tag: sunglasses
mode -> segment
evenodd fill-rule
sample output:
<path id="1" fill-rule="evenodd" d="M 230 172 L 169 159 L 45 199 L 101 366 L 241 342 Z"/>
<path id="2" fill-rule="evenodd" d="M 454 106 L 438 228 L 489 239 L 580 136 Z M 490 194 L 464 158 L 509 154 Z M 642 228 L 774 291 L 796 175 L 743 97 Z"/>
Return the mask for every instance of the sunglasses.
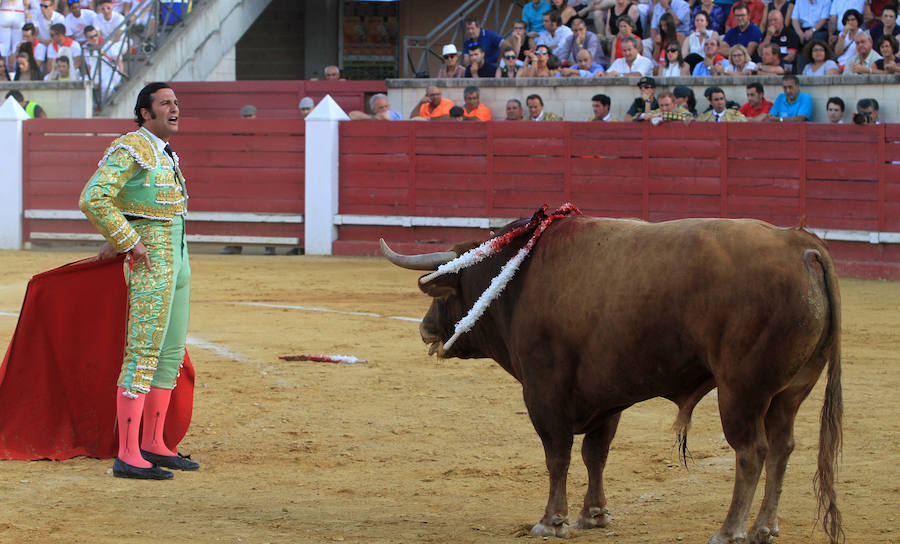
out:
<path id="1" fill-rule="evenodd" d="M 456 54 L 450 54 L 448 55 L 443 55 L 444 60 L 445 59 L 448 59 L 452 57 L 456 57 L 458 55 Z"/>
<path id="2" fill-rule="evenodd" d="M 545 51 L 541 50 L 542 51 L 536 51 L 535 54 L 538 55 L 545 55 L 549 54 Z"/>
<path id="3" fill-rule="evenodd" d="M 52 4 L 40 4 L 40 7 L 43 8 L 51 8 L 52 6 Z"/>
<path id="4" fill-rule="evenodd" d="M 512 60 L 516 59 L 516 55 L 505 55 L 503 59 Z"/>
<path id="5" fill-rule="evenodd" d="M 653 86 L 647 85 L 643 85 L 638 88 L 643 89 L 652 89 L 656 88 Z"/>
<path id="6" fill-rule="evenodd" d="M 676 49 L 667 49 L 667 52 L 670 53 L 676 53 L 680 50 Z"/>

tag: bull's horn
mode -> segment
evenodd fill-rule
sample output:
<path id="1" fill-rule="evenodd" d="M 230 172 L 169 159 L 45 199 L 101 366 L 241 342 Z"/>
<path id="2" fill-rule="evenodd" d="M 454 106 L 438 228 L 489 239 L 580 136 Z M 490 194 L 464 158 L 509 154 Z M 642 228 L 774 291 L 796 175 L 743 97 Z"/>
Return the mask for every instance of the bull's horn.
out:
<path id="1" fill-rule="evenodd" d="M 394 252 L 383 239 L 379 239 L 382 252 L 387 259 L 392 263 L 403 268 L 414 270 L 435 270 L 441 265 L 457 257 L 456 253 L 452 251 L 437 252 L 417 255 L 404 255 Z"/>

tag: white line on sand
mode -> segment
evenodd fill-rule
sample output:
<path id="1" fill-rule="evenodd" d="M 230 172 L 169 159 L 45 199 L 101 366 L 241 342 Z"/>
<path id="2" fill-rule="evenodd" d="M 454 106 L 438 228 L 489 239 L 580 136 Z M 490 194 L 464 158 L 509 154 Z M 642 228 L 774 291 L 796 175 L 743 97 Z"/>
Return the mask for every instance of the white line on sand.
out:
<path id="1" fill-rule="evenodd" d="M 235 302 L 234 304 L 250 306 L 308 311 L 331 313 L 356 316 L 381 318 L 414 322 L 419 322 L 422 320 L 418 318 L 399 316 L 391 316 L 367 312 L 360 312 L 344 311 L 325 308 L 296 305 L 273 304 L 256 302 Z"/>
<path id="2" fill-rule="evenodd" d="M 186 345 L 196 347 L 201 349 L 213 351 L 219 355 L 229 358 L 236 361 L 247 361 L 244 357 L 227 349 L 197 337 L 188 335 L 185 341 Z"/>
<path id="3" fill-rule="evenodd" d="M 4 312 L 0 312 L 0 316 L 14 317 L 18 317 L 19 315 L 19 313 Z"/>

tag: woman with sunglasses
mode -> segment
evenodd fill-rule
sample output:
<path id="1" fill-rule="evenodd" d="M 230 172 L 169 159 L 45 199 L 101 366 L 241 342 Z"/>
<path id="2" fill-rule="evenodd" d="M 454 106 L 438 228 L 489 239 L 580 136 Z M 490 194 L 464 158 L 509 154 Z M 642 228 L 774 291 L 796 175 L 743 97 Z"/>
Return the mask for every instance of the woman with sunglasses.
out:
<path id="1" fill-rule="evenodd" d="M 741 75 L 752 75 L 756 74 L 757 64 L 750 60 L 750 55 L 746 47 L 740 44 L 737 44 L 730 49 L 728 56 L 728 62 L 723 64 L 724 74 L 732 76 Z"/>
<path id="2" fill-rule="evenodd" d="M 653 38 L 653 50 L 652 59 L 655 59 L 658 65 L 665 62 L 665 45 L 673 41 L 679 44 L 684 40 L 684 36 L 677 31 L 673 15 L 669 13 L 664 13 L 659 20 L 658 35 Z"/>
<path id="3" fill-rule="evenodd" d="M 670 77 L 689 76 L 691 73 L 690 65 L 684 61 L 682 54 L 682 49 L 676 41 L 668 41 L 664 47 L 665 55 L 663 62 L 657 64 L 654 69 L 654 75 L 664 77 Z"/>
<path id="4" fill-rule="evenodd" d="M 437 77 L 440 78 L 465 78 L 465 68 L 459 64 L 459 55 L 455 45 L 453 44 L 448 44 L 443 47 L 442 56 L 444 63 L 441 68 Z"/>
<path id="5" fill-rule="evenodd" d="M 547 65 L 549 59 L 550 51 L 546 45 L 538 45 L 534 52 L 530 52 L 527 64 L 516 72 L 516 78 L 535 77 L 551 77 L 553 74 Z"/>
<path id="6" fill-rule="evenodd" d="M 517 55 L 513 48 L 508 46 L 502 48 L 501 58 L 496 71 L 495 78 L 514 78 L 521 67 L 525 66 L 523 62 L 517 59 Z"/>
<path id="7" fill-rule="evenodd" d="M 835 61 L 831 60 L 831 55 L 830 48 L 823 40 L 813 39 L 807 45 L 804 56 L 811 61 L 803 68 L 802 75 L 814 76 L 835 75 L 839 75 L 840 71 L 839 67 Z"/>

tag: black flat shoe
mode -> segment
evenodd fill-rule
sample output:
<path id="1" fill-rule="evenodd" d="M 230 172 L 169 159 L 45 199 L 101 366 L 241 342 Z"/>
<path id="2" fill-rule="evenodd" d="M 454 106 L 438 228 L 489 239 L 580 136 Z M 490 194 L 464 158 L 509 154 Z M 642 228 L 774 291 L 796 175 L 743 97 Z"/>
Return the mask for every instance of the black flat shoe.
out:
<path id="1" fill-rule="evenodd" d="M 184 471 L 191 471 L 198 470 L 200 465 L 195 462 L 190 460 L 188 456 L 183 456 L 179 454 L 168 456 L 161 455 L 141 450 L 141 454 L 144 459 L 159 466 Z"/>
<path id="2" fill-rule="evenodd" d="M 117 458 L 116 459 L 113 466 L 113 475 L 120 478 L 141 479 L 160 480 L 173 479 L 173 473 L 159 468 L 155 466 L 147 468 L 137 467 L 126 463 Z"/>

